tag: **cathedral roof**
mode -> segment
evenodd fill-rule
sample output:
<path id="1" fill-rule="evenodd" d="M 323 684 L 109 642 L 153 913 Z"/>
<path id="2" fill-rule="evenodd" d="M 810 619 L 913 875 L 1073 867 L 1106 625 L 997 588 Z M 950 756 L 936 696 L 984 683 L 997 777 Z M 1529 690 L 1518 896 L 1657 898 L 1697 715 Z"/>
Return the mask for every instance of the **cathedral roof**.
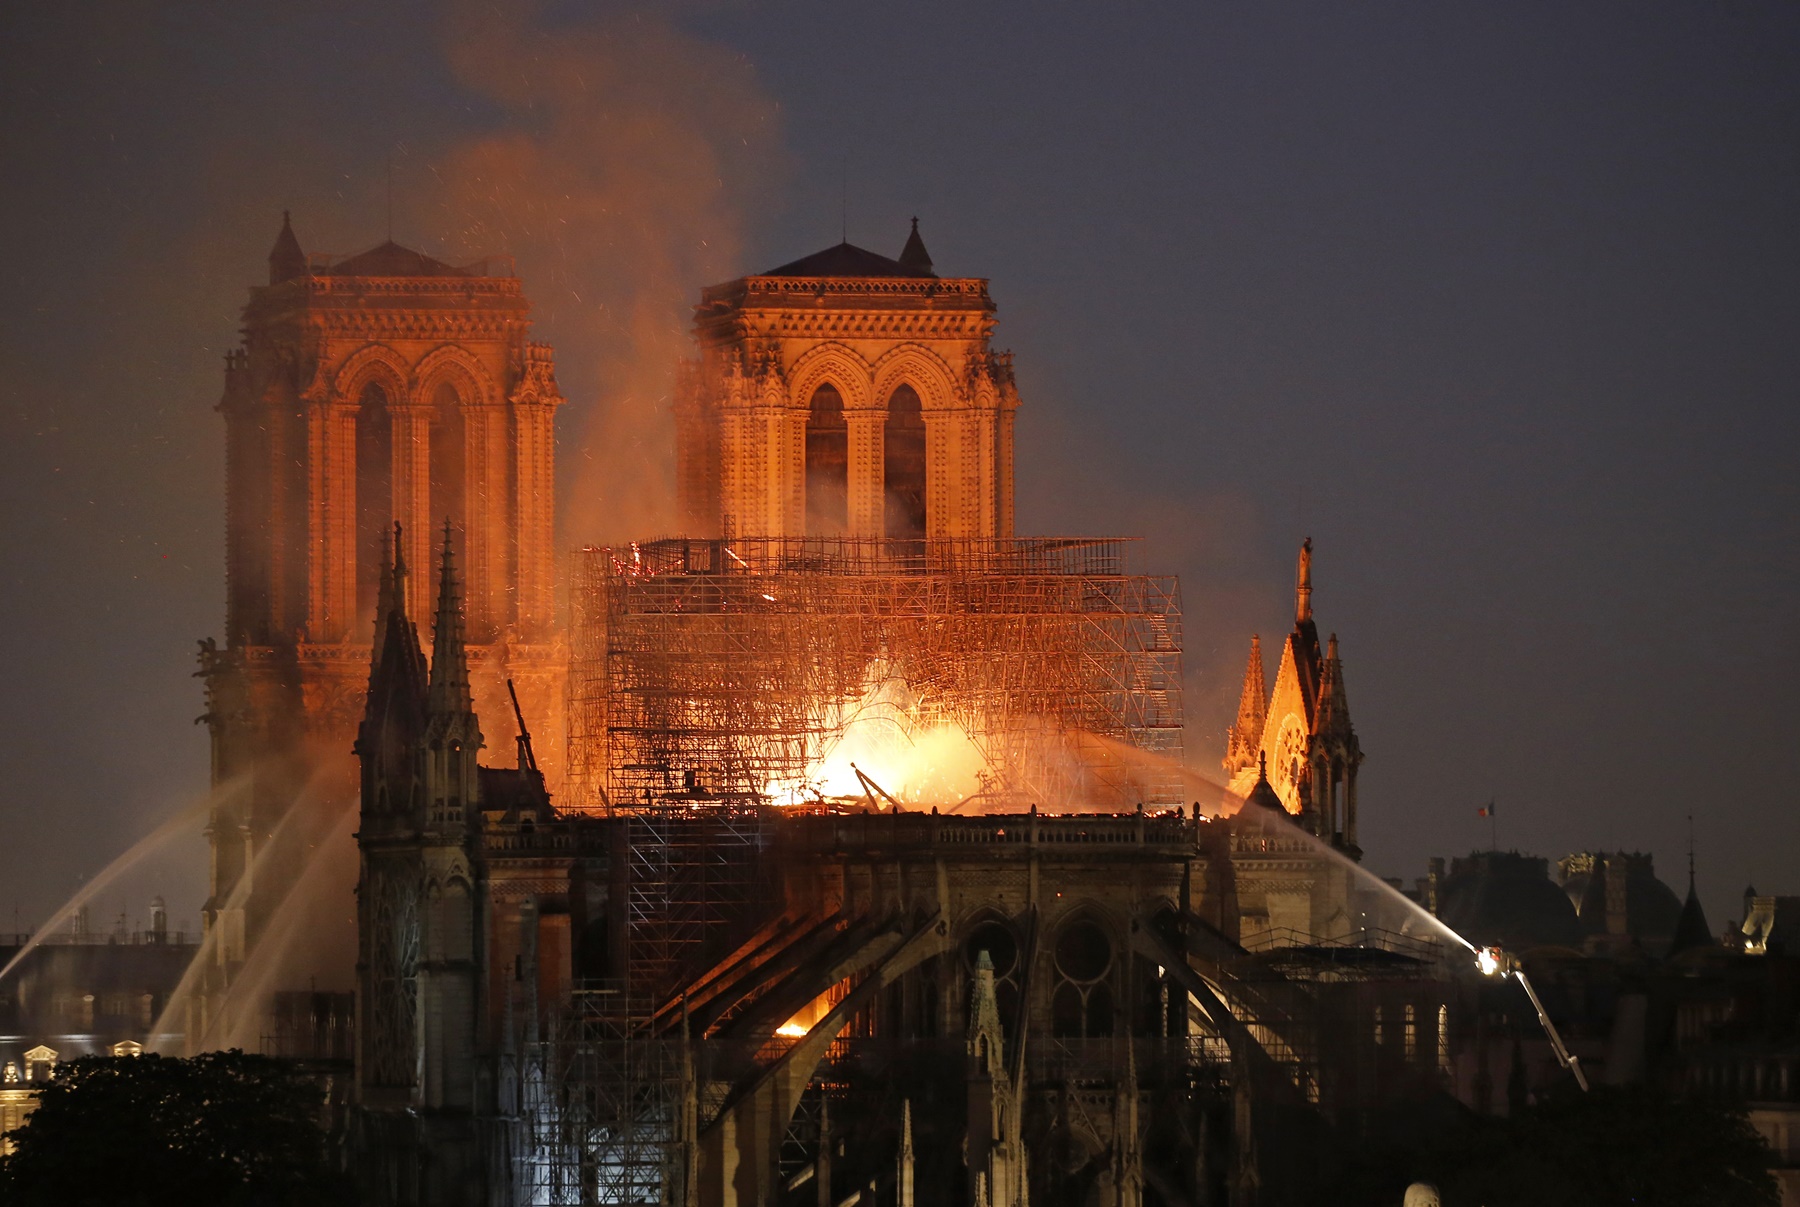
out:
<path id="1" fill-rule="evenodd" d="M 898 260 L 850 244 L 846 241 L 761 274 L 772 277 L 896 277 L 935 278 L 931 260 L 918 233 L 916 218 L 912 231 Z"/>
<path id="2" fill-rule="evenodd" d="M 472 276 L 478 275 L 469 269 L 455 267 L 388 240 L 375 248 L 347 258 L 324 270 L 325 275 L 338 276 L 395 277 Z"/>

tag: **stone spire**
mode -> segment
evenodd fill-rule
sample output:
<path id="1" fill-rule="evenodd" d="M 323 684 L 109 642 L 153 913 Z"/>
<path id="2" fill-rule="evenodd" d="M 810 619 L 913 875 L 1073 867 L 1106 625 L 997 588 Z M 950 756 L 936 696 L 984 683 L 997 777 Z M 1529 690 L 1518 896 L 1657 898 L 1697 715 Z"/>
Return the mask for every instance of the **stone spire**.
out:
<path id="1" fill-rule="evenodd" d="M 1314 728 L 1316 734 L 1324 738 L 1348 735 L 1354 731 L 1350 720 L 1339 652 L 1337 635 L 1333 634 L 1329 637 L 1327 651 L 1320 677 L 1319 698 Z"/>
<path id="2" fill-rule="evenodd" d="M 1267 754 L 1259 753 L 1259 774 L 1257 782 L 1245 799 L 1245 806 L 1255 806 L 1274 811 L 1285 818 L 1289 816 L 1285 806 L 1267 778 Z"/>
<path id="3" fill-rule="evenodd" d="M 1679 917 L 1670 951 L 1671 956 L 1693 949 L 1714 946 L 1715 942 L 1697 894 L 1692 818 L 1691 813 L 1688 818 L 1689 830 L 1688 868 L 1689 880 L 1686 897 Z"/>
<path id="4" fill-rule="evenodd" d="M 446 519 L 435 625 L 428 711 L 434 715 L 471 713 L 473 709 L 460 589 L 455 574 L 453 538 L 450 522 Z"/>
<path id="5" fill-rule="evenodd" d="M 416 631 L 407 614 L 407 569 L 401 547 L 401 526 L 396 523 L 391 539 L 384 536 L 383 567 L 379 582 L 375 631 L 372 649 L 367 715 L 372 718 L 391 703 L 390 699 L 395 693 L 414 694 L 423 699 L 426 678 L 423 655 Z"/>
<path id="6" fill-rule="evenodd" d="M 382 540 L 381 569 L 378 581 L 377 596 L 371 652 L 371 672 L 379 664 L 386 635 L 388 618 L 395 609 L 396 595 L 404 581 L 405 567 L 399 541 L 400 525 L 396 521 L 392 531 L 384 530 Z M 404 613 L 404 604 L 400 610 Z"/>
<path id="7" fill-rule="evenodd" d="M 987 950 L 979 953 L 975 972 L 968 1028 L 968 1048 L 974 1069 L 997 1079 L 1004 1078 L 1003 1035 L 995 990 L 993 965 Z"/>
<path id="8" fill-rule="evenodd" d="M 915 1207 L 915 1156 L 913 1144 L 913 1132 L 909 1098 L 903 1100 L 902 1131 L 896 1178 L 896 1207 Z"/>
<path id="9" fill-rule="evenodd" d="M 381 618 L 378 622 L 363 720 L 359 725 L 355 748 L 361 766 L 363 815 L 366 829 L 381 815 L 408 816 L 416 803 L 418 772 L 414 751 L 425 726 L 424 708 L 427 689 L 427 671 L 417 632 L 405 609 L 406 569 L 396 533 L 391 565 L 383 568 Z"/>
<path id="10" fill-rule="evenodd" d="M 1228 775 L 1234 775 L 1253 766 L 1260 747 L 1267 714 L 1268 698 L 1259 635 L 1253 635 L 1249 656 L 1245 671 L 1236 724 L 1230 728 L 1224 768 Z"/>
<path id="11" fill-rule="evenodd" d="M 968 1066 L 966 1128 L 964 1146 L 967 1166 L 974 1180 L 973 1195 L 976 1202 L 991 1202 L 997 1207 L 1017 1207 L 1021 1163 L 1011 1138 L 1017 1122 L 1011 1081 L 1004 1060 L 1004 1035 L 996 997 L 993 965 L 987 950 L 978 953 L 971 991 L 967 1039 Z"/>
<path id="12" fill-rule="evenodd" d="M 283 210 L 283 225 L 269 256 L 269 285 L 275 285 L 306 275 L 308 270 L 306 258 L 291 227 L 290 212 Z"/>
<path id="13" fill-rule="evenodd" d="M 918 229 L 918 218 L 913 217 L 910 234 L 898 259 L 899 263 L 909 268 L 915 269 L 923 273 L 930 273 L 933 268 L 933 263 L 924 245 Z"/>
<path id="14" fill-rule="evenodd" d="M 1302 624 L 1312 620 L 1312 604 L 1311 563 L 1312 547 L 1311 540 L 1308 536 L 1303 542 L 1298 559 L 1296 583 L 1296 624 Z"/>

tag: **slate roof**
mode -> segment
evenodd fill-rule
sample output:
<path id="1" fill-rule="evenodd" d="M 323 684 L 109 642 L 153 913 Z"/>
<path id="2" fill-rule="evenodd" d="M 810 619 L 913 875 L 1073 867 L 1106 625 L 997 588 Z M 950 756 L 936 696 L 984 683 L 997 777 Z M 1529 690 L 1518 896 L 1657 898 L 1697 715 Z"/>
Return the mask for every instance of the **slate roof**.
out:
<path id="1" fill-rule="evenodd" d="M 472 270 L 452 266 L 389 240 L 375 248 L 347 258 L 324 270 L 324 275 L 337 276 L 403 277 L 476 276 Z"/>
<path id="2" fill-rule="evenodd" d="M 908 264 L 844 242 L 837 245 L 768 271 L 762 276 L 819 278 L 834 277 L 890 277 L 935 278 L 928 256 Z M 919 244 L 919 254 L 923 254 L 923 245 Z M 908 251 L 912 250 L 909 240 Z"/>

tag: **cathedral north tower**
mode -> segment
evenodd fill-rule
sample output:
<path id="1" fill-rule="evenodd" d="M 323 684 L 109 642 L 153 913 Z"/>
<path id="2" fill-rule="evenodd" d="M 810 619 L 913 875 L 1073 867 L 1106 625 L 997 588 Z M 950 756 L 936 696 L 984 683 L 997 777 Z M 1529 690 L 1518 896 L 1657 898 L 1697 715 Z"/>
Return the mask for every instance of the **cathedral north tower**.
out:
<path id="1" fill-rule="evenodd" d="M 938 277 L 915 224 L 898 260 L 843 243 L 784 266 L 706 289 L 695 315 L 701 355 L 683 376 L 676 409 L 679 497 L 689 535 L 917 539 L 1011 537 L 1013 530 L 1013 423 L 1018 401 L 1009 354 L 991 348 L 995 309 L 985 279 Z"/>
<path id="2" fill-rule="evenodd" d="M 269 284 L 254 288 L 244 314 L 241 348 L 228 355 L 223 399 L 227 460 L 227 594 L 225 642 L 204 650 L 215 784 L 243 784 L 212 819 L 213 891 L 206 917 L 254 937 L 261 921 L 255 893 L 234 892 L 283 818 L 303 797 L 355 799 L 355 764 L 350 753 L 365 690 L 380 576 L 393 551 L 421 570 L 433 564 L 432 540 L 448 519 L 462 560 L 469 653 L 475 697 L 483 715 L 511 730 L 505 683 L 512 678 L 554 783 L 561 754 L 566 655 L 555 617 L 553 416 L 560 399 L 549 346 L 529 340 L 530 307 L 516 275 L 491 262 L 458 268 L 390 242 L 346 259 L 305 255 L 286 218 L 269 260 Z M 420 590 L 408 601 L 414 624 L 428 629 L 435 601 Z M 397 523 L 404 548 L 389 551 Z"/>

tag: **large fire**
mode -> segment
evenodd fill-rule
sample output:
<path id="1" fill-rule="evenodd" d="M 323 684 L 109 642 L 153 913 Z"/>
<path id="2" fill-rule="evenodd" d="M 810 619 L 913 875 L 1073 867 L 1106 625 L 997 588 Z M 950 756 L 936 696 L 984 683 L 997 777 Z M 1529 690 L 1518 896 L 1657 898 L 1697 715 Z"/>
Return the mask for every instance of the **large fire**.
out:
<path id="1" fill-rule="evenodd" d="M 777 804 L 804 804 L 822 799 L 871 797 L 865 778 L 904 804 L 953 808 L 983 790 L 989 762 L 963 728 L 951 722 L 927 718 L 925 703 L 902 678 L 877 663 L 867 678 L 867 686 L 859 699 L 832 708 L 822 728 L 828 735 L 801 779 L 769 782 L 765 793 Z"/>

